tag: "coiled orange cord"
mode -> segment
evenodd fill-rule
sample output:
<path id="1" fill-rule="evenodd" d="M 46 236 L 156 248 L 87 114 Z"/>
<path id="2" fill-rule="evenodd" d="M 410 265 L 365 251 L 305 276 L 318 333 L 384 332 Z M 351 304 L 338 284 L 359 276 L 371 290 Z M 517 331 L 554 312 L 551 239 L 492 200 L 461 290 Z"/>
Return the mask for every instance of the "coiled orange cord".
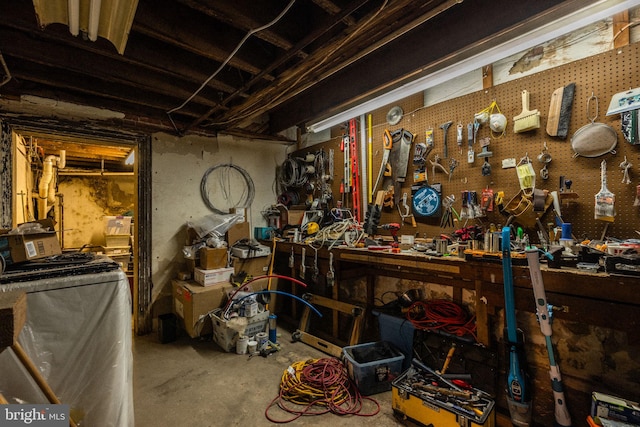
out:
<path id="1" fill-rule="evenodd" d="M 440 330 L 453 335 L 461 337 L 465 335 L 471 335 L 477 342 L 476 331 L 475 316 L 469 316 L 463 307 L 451 301 L 442 299 L 434 299 L 436 300 L 420 301 L 414 302 L 408 309 L 406 316 L 408 320 L 418 329 L 429 330 Z"/>

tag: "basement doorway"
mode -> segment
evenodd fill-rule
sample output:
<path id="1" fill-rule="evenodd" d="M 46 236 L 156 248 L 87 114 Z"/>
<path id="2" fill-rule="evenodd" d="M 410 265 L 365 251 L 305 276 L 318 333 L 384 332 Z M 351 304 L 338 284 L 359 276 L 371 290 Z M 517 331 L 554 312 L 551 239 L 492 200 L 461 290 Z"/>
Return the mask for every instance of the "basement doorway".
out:
<path id="1" fill-rule="evenodd" d="M 89 133 L 56 129 L 47 129 L 21 124 L 13 124 L 3 129 L 4 136 L 11 135 L 12 181 L 11 223 L 13 227 L 24 222 L 53 218 L 63 252 L 93 252 L 107 255 L 122 266 L 129 280 L 133 304 L 133 322 L 135 333 L 142 334 L 150 331 L 149 310 L 150 283 L 147 275 L 150 237 L 140 230 L 150 231 L 149 224 L 143 224 L 147 218 L 149 191 L 139 191 L 150 168 L 147 136 L 93 130 Z M 107 228 L 107 222 L 118 217 L 119 228 Z"/>

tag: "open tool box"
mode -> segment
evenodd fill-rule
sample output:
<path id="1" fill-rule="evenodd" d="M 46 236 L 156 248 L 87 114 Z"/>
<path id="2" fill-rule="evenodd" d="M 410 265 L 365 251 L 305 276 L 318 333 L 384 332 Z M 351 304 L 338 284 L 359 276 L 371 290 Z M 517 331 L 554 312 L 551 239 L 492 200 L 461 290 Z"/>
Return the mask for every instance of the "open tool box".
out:
<path id="1" fill-rule="evenodd" d="M 431 370 L 426 370 L 415 366 L 415 359 L 414 364 L 392 383 L 392 406 L 395 416 L 424 426 L 447 427 L 469 427 L 476 426 L 495 427 L 495 403 L 489 394 L 475 388 L 466 388 L 460 387 Z"/>

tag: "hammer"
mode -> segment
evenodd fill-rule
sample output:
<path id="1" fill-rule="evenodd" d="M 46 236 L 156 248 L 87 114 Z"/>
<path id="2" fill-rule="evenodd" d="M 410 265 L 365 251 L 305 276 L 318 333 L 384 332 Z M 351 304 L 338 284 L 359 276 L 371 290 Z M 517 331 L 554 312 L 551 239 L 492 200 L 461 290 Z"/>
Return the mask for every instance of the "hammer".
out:
<path id="1" fill-rule="evenodd" d="M 443 151 L 444 158 L 448 158 L 447 138 L 447 134 L 449 128 L 453 122 L 449 121 L 445 123 L 440 125 L 440 127 L 444 132 L 444 153 Z"/>

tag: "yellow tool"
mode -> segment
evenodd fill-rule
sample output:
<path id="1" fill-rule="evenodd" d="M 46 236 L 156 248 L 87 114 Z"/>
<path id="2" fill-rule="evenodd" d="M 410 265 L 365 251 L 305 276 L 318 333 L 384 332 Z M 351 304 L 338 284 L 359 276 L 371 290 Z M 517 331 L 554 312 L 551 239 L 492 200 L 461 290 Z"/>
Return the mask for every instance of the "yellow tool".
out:
<path id="1" fill-rule="evenodd" d="M 368 203 L 372 203 L 374 189 L 373 189 L 372 166 L 373 161 L 372 156 L 372 115 L 368 114 L 367 118 L 368 136 L 368 152 L 367 165 L 368 187 L 369 190 L 368 195 Z"/>
<path id="2" fill-rule="evenodd" d="M 447 355 L 441 371 L 440 373 L 443 375 L 445 374 L 447 370 L 451 360 L 456 348 L 456 344 L 452 343 Z"/>

